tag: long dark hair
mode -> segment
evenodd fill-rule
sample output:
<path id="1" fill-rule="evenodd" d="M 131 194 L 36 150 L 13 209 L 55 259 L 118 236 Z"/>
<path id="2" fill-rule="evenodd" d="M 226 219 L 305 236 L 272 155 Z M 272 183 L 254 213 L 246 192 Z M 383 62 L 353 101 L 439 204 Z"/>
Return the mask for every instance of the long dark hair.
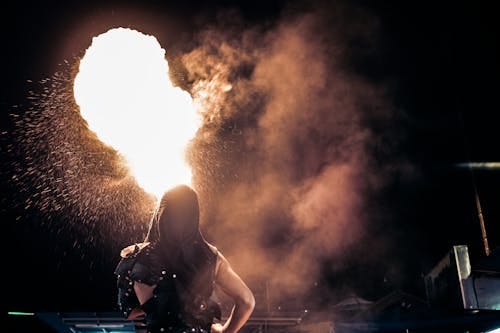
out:
<path id="1" fill-rule="evenodd" d="M 197 193 L 191 187 L 180 185 L 164 193 L 152 218 L 145 242 L 155 243 L 162 254 L 166 265 L 176 273 L 184 284 L 191 289 L 196 288 L 202 293 L 208 279 L 213 272 L 214 260 L 214 252 L 200 231 L 199 222 L 200 213 Z"/>

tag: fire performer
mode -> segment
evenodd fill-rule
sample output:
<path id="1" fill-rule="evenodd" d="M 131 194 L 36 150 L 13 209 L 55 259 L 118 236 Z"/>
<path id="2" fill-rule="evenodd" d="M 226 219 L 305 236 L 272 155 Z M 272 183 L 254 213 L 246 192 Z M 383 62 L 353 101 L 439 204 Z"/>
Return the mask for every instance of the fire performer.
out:
<path id="1" fill-rule="evenodd" d="M 246 322 L 253 311 L 255 304 L 254 295 L 245 283 L 231 267 L 228 261 L 217 248 L 207 242 L 199 230 L 199 208 L 197 194 L 189 187 L 183 185 L 166 192 L 161 199 L 159 207 L 153 216 L 145 242 L 129 246 L 122 250 L 121 259 L 115 270 L 118 283 L 118 304 L 125 317 L 132 319 L 140 319 L 144 318 L 149 332 L 207 332 L 228 333 L 237 332 Z M 214 323 L 215 318 L 221 319 L 221 311 L 219 305 L 210 297 L 216 284 L 235 302 L 232 311 L 225 323 Z"/>

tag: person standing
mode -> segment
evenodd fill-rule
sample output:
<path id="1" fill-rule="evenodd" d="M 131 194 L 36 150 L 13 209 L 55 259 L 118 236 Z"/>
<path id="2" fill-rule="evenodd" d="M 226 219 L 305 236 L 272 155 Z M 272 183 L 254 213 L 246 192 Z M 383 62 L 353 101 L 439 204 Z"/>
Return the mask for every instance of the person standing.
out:
<path id="1" fill-rule="evenodd" d="M 166 192 L 161 199 L 159 206 L 152 219 L 145 241 L 127 247 L 121 251 L 121 259 L 115 270 L 118 284 L 118 304 L 124 316 L 130 319 L 144 318 L 149 333 L 168 332 L 231 333 L 238 332 L 248 320 L 255 307 L 255 300 L 252 292 L 219 250 L 204 239 L 199 227 L 199 209 L 198 196 L 192 188 L 182 185 Z M 215 319 L 221 319 L 220 306 L 210 298 L 216 285 L 234 301 L 232 311 L 224 324 L 214 323 Z"/>

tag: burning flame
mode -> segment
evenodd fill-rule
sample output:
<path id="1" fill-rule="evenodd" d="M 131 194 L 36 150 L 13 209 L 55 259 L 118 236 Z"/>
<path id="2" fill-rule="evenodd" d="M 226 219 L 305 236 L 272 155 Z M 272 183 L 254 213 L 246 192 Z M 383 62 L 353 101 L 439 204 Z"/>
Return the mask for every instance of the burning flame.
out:
<path id="1" fill-rule="evenodd" d="M 132 173 L 145 191 L 158 196 L 169 188 L 180 183 L 191 185 L 191 171 L 185 160 L 185 149 L 187 144 L 194 136 L 199 126 L 200 121 L 191 96 L 185 91 L 172 85 L 168 75 L 169 68 L 164 51 L 155 37 L 131 29 L 115 28 L 93 38 L 92 43 L 81 60 L 78 73 L 74 81 L 74 95 L 82 116 L 87 120 L 89 128 L 95 132 L 101 140 L 121 153 L 128 162 Z"/>

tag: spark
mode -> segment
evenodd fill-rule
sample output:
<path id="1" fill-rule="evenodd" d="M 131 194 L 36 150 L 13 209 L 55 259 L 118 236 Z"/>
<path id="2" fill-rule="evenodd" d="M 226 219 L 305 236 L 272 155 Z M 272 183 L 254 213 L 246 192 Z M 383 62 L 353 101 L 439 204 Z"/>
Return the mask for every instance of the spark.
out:
<path id="1" fill-rule="evenodd" d="M 155 37 L 131 29 L 115 28 L 93 38 L 91 46 L 87 49 L 79 65 L 79 71 L 74 81 L 74 95 L 82 116 L 88 123 L 89 128 L 96 133 L 100 140 L 119 151 L 127 161 L 131 171 L 145 191 L 157 196 L 161 195 L 165 190 L 180 183 L 191 185 L 191 171 L 185 160 L 185 149 L 199 127 L 200 121 L 191 96 L 185 91 L 173 85 L 168 76 L 169 69 L 164 50 Z"/>

